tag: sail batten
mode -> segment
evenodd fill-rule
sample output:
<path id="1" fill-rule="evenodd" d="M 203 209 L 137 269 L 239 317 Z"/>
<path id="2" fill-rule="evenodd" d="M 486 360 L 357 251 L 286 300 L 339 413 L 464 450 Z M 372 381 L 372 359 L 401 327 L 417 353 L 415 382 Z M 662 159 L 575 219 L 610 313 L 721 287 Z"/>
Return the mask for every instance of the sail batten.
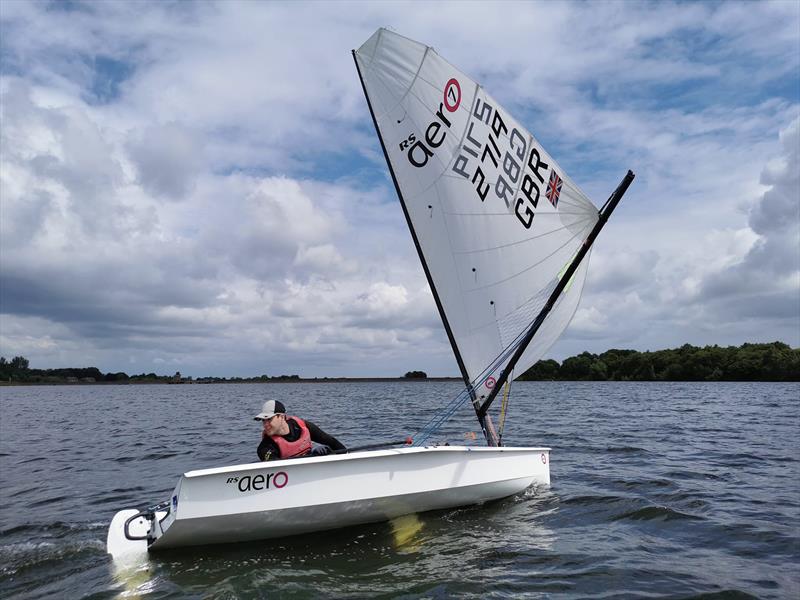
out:
<path id="1" fill-rule="evenodd" d="M 541 357 L 567 326 L 577 307 L 586 272 L 585 264 L 577 268 L 532 342 L 519 352 L 515 346 L 525 335 L 598 218 L 597 209 L 535 138 L 477 83 L 426 46 L 387 30 L 378 30 L 354 55 L 373 117 L 413 237 L 465 382 L 473 385 L 477 399 L 486 395 L 514 352 L 519 354 L 515 371 L 520 374 Z"/>

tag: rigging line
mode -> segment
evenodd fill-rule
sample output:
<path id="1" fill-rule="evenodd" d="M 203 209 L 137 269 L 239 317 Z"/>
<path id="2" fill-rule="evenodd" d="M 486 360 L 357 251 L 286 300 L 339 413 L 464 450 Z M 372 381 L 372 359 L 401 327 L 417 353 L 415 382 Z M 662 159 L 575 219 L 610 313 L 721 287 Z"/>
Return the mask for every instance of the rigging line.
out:
<path id="1" fill-rule="evenodd" d="M 513 378 L 513 369 L 512 374 L 506 382 L 503 399 L 501 405 L 501 411 L 498 420 L 498 436 L 500 442 L 503 435 L 510 395 L 510 389 Z"/>
<path id="2" fill-rule="evenodd" d="M 523 339 L 526 332 L 524 328 L 512 341 L 508 346 L 501 350 L 499 354 L 485 367 L 483 371 L 470 382 L 473 389 L 477 389 L 485 383 L 491 373 L 497 370 L 498 367 L 503 364 L 516 349 Z M 455 409 L 466 400 L 466 396 L 470 388 L 466 388 L 447 405 L 448 415 L 452 415 Z M 436 422 L 440 424 L 449 417 L 445 416 L 434 417 L 431 422 Z M 460 397 L 465 395 L 465 399 Z M 423 430 L 430 428 L 426 427 Z M 533 323 L 535 319 L 530 322 Z"/>
<path id="3" fill-rule="evenodd" d="M 516 336 L 489 364 L 471 383 L 472 389 L 477 390 L 484 385 L 490 374 L 494 372 L 510 358 L 525 338 L 529 329 L 537 320 L 538 316 L 529 321 L 527 325 Z M 414 438 L 414 446 L 420 446 L 445 422 L 449 419 L 468 397 L 469 388 L 465 388 L 445 407 L 446 411 L 438 413 Z M 536 297 L 532 296 L 526 303 Z"/>
<path id="4" fill-rule="evenodd" d="M 463 290 L 466 292 L 472 292 L 502 284 L 523 274 L 529 271 L 535 267 L 541 264 L 546 260 L 554 255 L 561 250 L 580 235 L 581 235 L 582 231 L 575 234 L 563 244 L 548 255 L 544 257 L 539 261 L 529 266 L 524 269 L 505 278 L 483 286 L 472 288 L 468 290 Z"/>
<path id="5" fill-rule="evenodd" d="M 420 446 L 451 417 L 460 406 L 465 403 L 470 394 L 470 387 L 463 390 L 443 409 L 422 428 L 414 438 L 413 446 Z M 485 384 L 490 374 L 494 372 L 507 361 L 523 340 L 527 331 L 527 326 L 514 339 L 506 348 L 502 350 L 478 376 L 470 383 L 472 390 L 478 389 Z M 533 323 L 535 319 L 529 322 Z"/>
<path id="6" fill-rule="evenodd" d="M 440 409 L 437 415 L 432 418 L 413 438 L 413 445 L 418 446 L 422 445 L 436 431 L 465 403 L 470 396 L 469 388 L 464 388 L 444 409 Z"/>
<path id="7" fill-rule="evenodd" d="M 467 387 L 461 392 L 425 426 L 420 431 L 414 438 L 414 446 L 420 446 L 453 415 L 458 408 L 471 396 L 470 387 Z M 524 330 L 502 351 L 498 355 L 470 384 L 472 390 L 477 389 L 485 383 L 491 373 L 497 370 L 497 368 L 505 362 L 523 339 Z"/>
<path id="8" fill-rule="evenodd" d="M 538 239 L 569 229 L 569 226 L 561 226 L 561 227 L 527 238 L 513 242 L 492 247 L 471 250 L 463 251 L 454 251 L 453 255 L 466 255 L 487 252 L 505 248 L 511 247 Z M 587 222 L 592 219 L 586 219 L 578 220 L 575 224 Z"/>

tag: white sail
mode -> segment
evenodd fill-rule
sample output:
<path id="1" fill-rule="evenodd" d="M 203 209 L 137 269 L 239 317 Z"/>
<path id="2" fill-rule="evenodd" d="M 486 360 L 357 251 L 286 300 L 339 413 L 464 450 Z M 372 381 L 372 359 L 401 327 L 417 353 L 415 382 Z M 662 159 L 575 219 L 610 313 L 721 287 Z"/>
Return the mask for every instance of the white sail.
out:
<path id="1" fill-rule="evenodd" d="M 359 72 L 413 233 L 465 378 L 479 386 L 478 394 L 486 394 L 509 358 L 501 358 L 538 315 L 565 270 L 598 219 L 598 211 L 532 135 L 475 82 L 424 45 L 381 28 L 355 52 Z M 541 357 L 568 325 L 577 308 L 589 258 L 584 261 L 516 365 L 515 374 L 521 374 Z"/>

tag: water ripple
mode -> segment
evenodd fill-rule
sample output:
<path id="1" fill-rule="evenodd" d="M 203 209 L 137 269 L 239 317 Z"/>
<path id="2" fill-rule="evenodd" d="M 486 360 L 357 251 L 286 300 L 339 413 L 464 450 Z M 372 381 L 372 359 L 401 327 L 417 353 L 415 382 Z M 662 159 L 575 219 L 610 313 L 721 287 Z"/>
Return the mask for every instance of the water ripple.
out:
<path id="1" fill-rule="evenodd" d="M 547 382 L 516 383 L 504 439 L 509 446 L 551 446 L 551 483 L 498 502 L 419 515 L 419 526 L 401 538 L 386 522 L 286 539 L 155 554 L 130 572 L 115 572 L 104 550 L 106 527 L 116 510 L 166 500 L 181 471 L 253 461 L 261 432 L 251 418 L 267 393 L 352 446 L 409 433 L 461 390 L 454 383 L 380 383 L 158 386 L 55 386 L 4 389 L 2 451 L 0 455 L 0 595 L 4 598 L 240 598 L 267 597 L 362 598 L 756 598 L 800 598 L 800 478 L 798 474 L 800 438 L 800 388 L 797 384 L 583 383 Z M 464 444 L 464 432 L 476 431 L 474 415 L 467 409 L 443 429 L 442 439 Z M 34 417 L 45 407 L 66 428 L 59 432 Z M 204 416 L 186 424 L 186 412 Z"/>

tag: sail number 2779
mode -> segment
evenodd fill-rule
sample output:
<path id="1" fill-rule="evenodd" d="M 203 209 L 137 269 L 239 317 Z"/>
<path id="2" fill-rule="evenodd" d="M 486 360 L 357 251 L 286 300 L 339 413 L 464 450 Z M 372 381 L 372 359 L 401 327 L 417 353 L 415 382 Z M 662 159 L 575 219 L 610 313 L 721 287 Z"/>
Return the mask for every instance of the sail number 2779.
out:
<path id="1" fill-rule="evenodd" d="M 542 158 L 541 151 L 529 143 L 522 131 L 513 126 L 510 132 L 500 110 L 484 99 L 476 98 L 458 155 L 453 162 L 452 171 L 470 182 L 481 202 L 485 202 L 492 190 L 494 197 L 504 202 L 508 211 L 514 213 L 521 224 L 527 229 L 531 227 L 549 166 Z M 416 168 L 424 168 L 444 141 L 452 125 L 446 113 L 454 113 L 461 104 L 461 86 L 455 78 L 451 78 L 444 87 L 442 100 L 420 140 L 413 132 L 399 144 L 400 151 L 404 152 L 409 163 Z"/>
<path id="2" fill-rule="evenodd" d="M 509 131 L 501 112 L 484 100 L 477 97 L 459 153 L 453 163 L 452 170 L 472 183 L 479 198 L 484 203 L 492 188 L 496 198 L 502 200 L 509 211 L 514 213 L 521 224 L 527 229 L 531 227 L 541 192 L 540 184 L 544 184 L 545 178 L 549 165 L 543 161 L 540 151 L 532 144 L 529 150 L 526 138 L 520 130 L 514 127 Z M 495 181 L 492 187 L 487 179 Z"/>

